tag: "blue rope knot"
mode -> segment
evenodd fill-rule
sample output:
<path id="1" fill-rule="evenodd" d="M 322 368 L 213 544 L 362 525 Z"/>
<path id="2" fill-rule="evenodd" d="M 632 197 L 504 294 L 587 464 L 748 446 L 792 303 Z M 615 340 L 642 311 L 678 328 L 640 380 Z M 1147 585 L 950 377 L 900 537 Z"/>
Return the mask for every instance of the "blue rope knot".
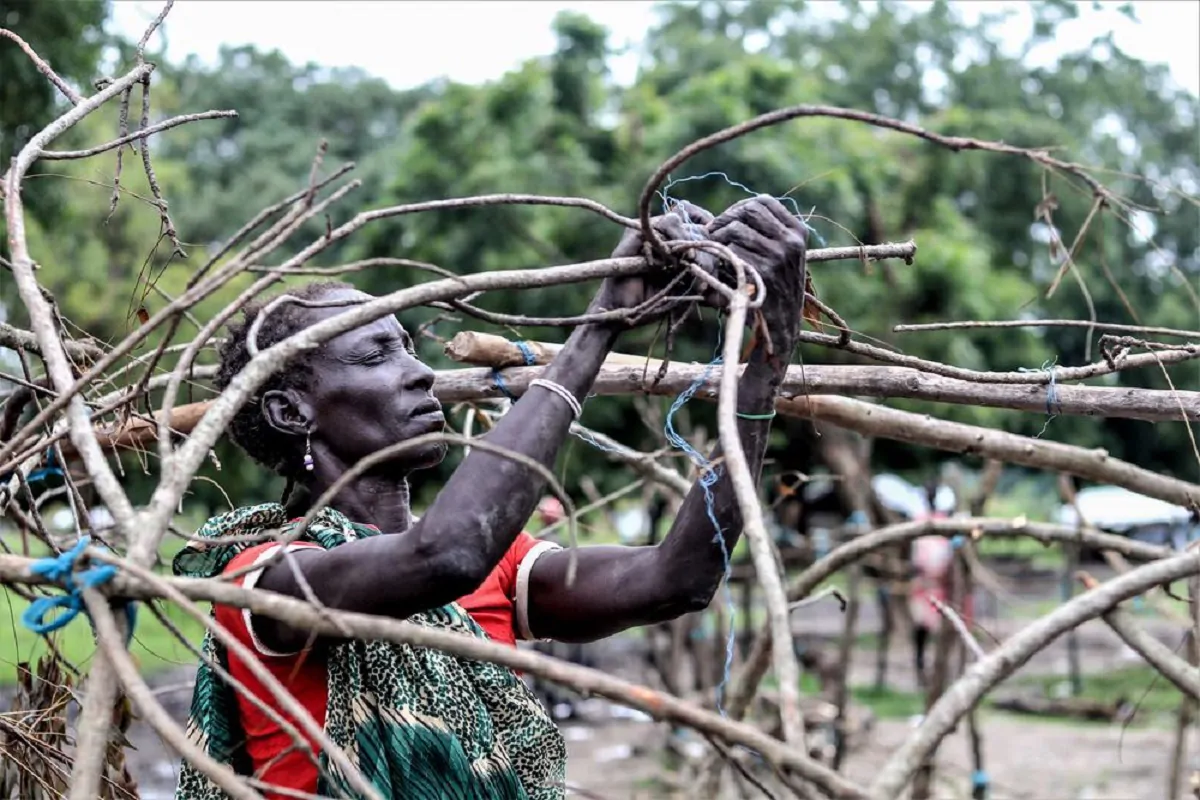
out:
<path id="1" fill-rule="evenodd" d="M 67 595 L 45 596 L 35 599 L 22 614 L 22 623 L 35 633 L 45 635 L 62 628 L 71 622 L 85 607 L 81 590 L 95 588 L 111 580 L 119 572 L 115 566 L 103 564 L 77 572 L 73 570 L 91 542 L 91 537 L 86 535 L 81 537 L 74 547 L 56 556 L 39 559 L 30 567 L 33 573 L 63 586 L 67 589 Z M 136 621 L 136 610 L 134 602 L 127 602 L 124 607 L 128 620 L 127 645 Z M 56 609 L 63 609 L 62 613 L 50 621 L 45 618 Z"/>
<path id="2" fill-rule="evenodd" d="M 510 400 L 514 402 L 517 400 L 508 387 L 504 379 L 500 370 L 492 367 L 491 374 L 494 384 L 499 391 Z M 515 345 L 521 353 L 526 366 L 535 366 L 537 362 L 537 357 L 528 341 L 516 341 Z"/>
<path id="3" fill-rule="evenodd" d="M 982 770 L 975 770 L 972 775 L 972 781 L 973 787 L 982 788 L 986 789 L 990 783 L 988 774 Z"/>
<path id="4" fill-rule="evenodd" d="M 528 341 L 516 341 L 515 345 L 521 353 L 523 357 L 526 366 L 535 366 L 537 361 L 536 356 Z"/>
<path id="5" fill-rule="evenodd" d="M 1056 367 L 1057 355 L 1055 358 L 1045 361 L 1038 370 L 1019 368 L 1018 371 L 1027 373 L 1038 372 L 1046 372 L 1049 378 L 1046 387 L 1046 412 L 1047 416 L 1043 428 L 1035 438 L 1041 438 L 1046 432 L 1050 422 L 1060 414 L 1062 410 L 1061 401 L 1057 390 L 1056 375 Z"/>
<path id="6" fill-rule="evenodd" d="M 512 394 L 503 378 L 500 370 L 492 367 L 491 376 L 495 385 L 500 392 L 510 400 L 514 402 L 518 399 Z"/>

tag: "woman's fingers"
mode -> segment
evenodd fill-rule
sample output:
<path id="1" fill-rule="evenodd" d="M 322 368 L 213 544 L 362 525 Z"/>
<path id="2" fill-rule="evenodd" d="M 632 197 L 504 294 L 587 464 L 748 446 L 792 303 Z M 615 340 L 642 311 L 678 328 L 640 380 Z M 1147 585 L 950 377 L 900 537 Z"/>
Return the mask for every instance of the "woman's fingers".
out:
<path id="1" fill-rule="evenodd" d="M 740 257 L 746 258 L 739 250 L 759 259 L 770 259 L 778 248 L 773 239 L 760 231 L 763 226 L 762 220 L 756 220 L 758 224 L 754 227 L 740 219 L 734 219 L 709 235 L 712 240 L 730 247 Z M 773 221 L 767 228 L 777 228 L 780 223 Z M 748 213 L 760 214 L 762 210 L 752 210 Z"/>
<path id="2" fill-rule="evenodd" d="M 691 222 L 695 223 L 701 226 L 706 226 L 714 219 L 713 215 L 705 209 L 687 201 L 678 201 L 677 207 L 681 207 Z"/>
<path id="3" fill-rule="evenodd" d="M 685 201 L 678 201 L 669 212 L 655 219 L 652 223 L 658 233 L 669 240 L 699 240 L 707 238 L 706 226 L 713 219 L 713 215 L 700 207 Z"/>
<path id="4" fill-rule="evenodd" d="M 786 227 L 807 237 L 807 228 L 803 221 L 779 200 L 773 197 L 765 195 L 759 195 L 763 201 L 762 205 L 779 221 Z"/>
<path id="5" fill-rule="evenodd" d="M 739 201 L 713 220 L 708 227 L 711 235 L 737 221 L 747 225 L 770 239 L 777 239 L 789 233 L 807 234 L 807 229 L 799 218 L 791 214 L 781 202 L 767 194 Z"/>

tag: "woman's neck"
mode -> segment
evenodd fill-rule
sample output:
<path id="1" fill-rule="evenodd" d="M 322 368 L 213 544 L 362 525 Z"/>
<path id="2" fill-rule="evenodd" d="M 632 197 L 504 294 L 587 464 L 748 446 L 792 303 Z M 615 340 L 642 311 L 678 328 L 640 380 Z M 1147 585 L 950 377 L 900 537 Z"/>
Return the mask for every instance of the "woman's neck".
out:
<path id="1" fill-rule="evenodd" d="M 407 477 L 363 475 L 352 481 L 338 491 L 328 504 L 355 523 L 374 525 L 385 533 L 400 533 L 411 527 L 412 521 L 409 486 Z M 309 497 L 307 503 L 310 507 L 335 481 L 335 477 L 321 475 L 318 470 L 305 485 Z"/>

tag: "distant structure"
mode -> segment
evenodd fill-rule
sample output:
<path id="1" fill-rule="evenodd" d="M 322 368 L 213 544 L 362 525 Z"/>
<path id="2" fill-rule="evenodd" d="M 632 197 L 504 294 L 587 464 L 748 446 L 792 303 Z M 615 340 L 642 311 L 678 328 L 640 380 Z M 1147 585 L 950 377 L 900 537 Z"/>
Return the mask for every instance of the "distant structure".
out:
<path id="1" fill-rule="evenodd" d="M 1132 492 L 1123 488 L 1110 486 L 1093 486 L 1077 492 L 1078 508 L 1086 523 L 1105 531 L 1131 537 L 1144 542 L 1181 549 L 1200 536 L 1200 525 L 1193 521 L 1189 512 L 1186 508 Z M 1078 515 L 1074 506 L 1063 504 L 1056 511 L 1056 522 L 1072 527 L 1078 524 Z"/>

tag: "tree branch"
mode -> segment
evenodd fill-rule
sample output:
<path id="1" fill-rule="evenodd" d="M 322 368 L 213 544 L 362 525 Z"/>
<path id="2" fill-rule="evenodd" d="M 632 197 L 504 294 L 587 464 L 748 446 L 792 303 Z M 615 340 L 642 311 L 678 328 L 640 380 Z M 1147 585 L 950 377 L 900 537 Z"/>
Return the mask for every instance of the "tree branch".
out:
<path id="1" fill-rule="evenodd" d="M 323 635 L 337 636 L 348 630 L 355 638 L 383 640 L 419 647 L 433 648 L 463 657 L 492 662 L 641 710 L 657 719 L 676 721 L 735 745 L 750 748 L 777 767 L 797 774 L 837 800 L 865 800 L 862 790 L 798 750 L 786 746 L 752 726 L 733 722 L 685 701 L 621 680 L 601 671 L 580 667 L 528 650 L 523 650 L 475 637 L 425 628 L 391 618 L 331 611 L 321 612 L 308 604 L 282 595 L 207 579 L 165 578 L 160 579 L 189 598 L 244 608 Z M 124 571 L 103 587 L 105 596 L 146 600 L 163 594 L 152 585 Z M 0 554 L 0 582 L 45 585 L 46 579 L 31 572 L 32 559 Z M 119 566 L 123 560 L 98 552 L 96 558 Z"/>
<path id="2" fill-rule="evenodd" d="M 1021 630 L 984 658 L 972 665 L 957 682 L 946 691 L 926 716 L 914 734 L 893 753 L 869 788 L 868 794 L 871 800 L 893 800 L 899 796 L 915 772 L 941 741 L 987 692 L 1023 665 L 1036 653 L 1064 633 L 1112 609 L 1116 604 L 1156 587 L 1200 572 L 1200 549 L 1137 568 L 1078 596 Z"/>

